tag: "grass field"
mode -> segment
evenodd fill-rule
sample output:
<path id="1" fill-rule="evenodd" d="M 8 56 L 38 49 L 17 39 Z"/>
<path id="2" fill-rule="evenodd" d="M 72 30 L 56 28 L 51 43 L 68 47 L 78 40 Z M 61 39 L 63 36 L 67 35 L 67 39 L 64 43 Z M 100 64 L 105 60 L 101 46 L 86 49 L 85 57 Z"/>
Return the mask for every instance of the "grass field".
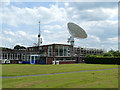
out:
<path id="1" fill-rule="evenodd" d="M 69 64 L 53 65 L 35 65 L 25 64 L 27 65 L 23 64 L 20 65 L 16 64 L 11 64 L 9 65 L 2 65 L 2 76 L 13 76 L 28 75 L 42 74 L 53 73 L 68 72 L 76 71 L 89 70 L 94 70 L 103 69 L 114 68 L 118 68 L 118 65 L 108 65 L 92 64 Z"/>
<path id="2" fill-rule="evenodd" d="M 2 79 L 2 87 L 5 88 L 118 88 L 118 69 L 113 69 L 115 70 L 97 71 L 82 72 L 72 73 L 61 74 L 53 75 L 40 76 L 28 77 L 13 78 L 7 79 Z M 2 68 L 3 72 L 2 70 L 3 76 L 6 76 L 26 75 L 41 74 L 50 73 L 67 72 L 77 71 L 88 70 L 94 70 L 103 69 L 114 68 L 118 68 L 118 65 L 109 65 L 87 64 L 66 64 L 62 65 L 3 65 Z"/>

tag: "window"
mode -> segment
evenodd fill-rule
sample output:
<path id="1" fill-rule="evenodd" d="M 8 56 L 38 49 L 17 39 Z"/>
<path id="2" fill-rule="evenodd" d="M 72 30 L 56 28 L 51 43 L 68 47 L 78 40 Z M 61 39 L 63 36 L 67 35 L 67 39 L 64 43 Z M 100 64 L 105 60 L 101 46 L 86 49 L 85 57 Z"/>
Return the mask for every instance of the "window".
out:
<path id="1" fill-rule="evenodd" d="M 55 56 L 59 56 L 58 55 L 59 50 L 57 49 L 59 49 L 58 46 L 55 46 Z"/>
<path id="2" fill-rule="evenodd" d="M 64 46 L 64 56 L 67 56 L 67 46 Z"/>
<path id="3" fill-rule="evenodd" d="M 33 59 L 30 60 L 34 60 L 34 56 L 30 57 Z"/>
<path id="4" fill-rule="evenodd" d="M 59 48 L 60 56 L 63 56 L 63 46 L 60 46 Z"/>
<path id="5" fill-rule="evenodd" d="M 52 55 L 53 49 L 52 51 L 52 46 L 48 46 L 48 56 L 52 56 L 53 54 Z"/>
<path id="6" fill-rule="evenodd" d="M 35 60 L 37 60 L 37 56 L 35 56 Z"/>
<path id="7" fill-rule="evenodd" d="M 68 50 L 67 48 L 67 56 L 71 56 L 72 52 L 72 47 L 68 46 L 67 45 Z"/>
<path id="8" fill-rule="evenodd" d="M 55 46 L 55 56 L 71 56 L 72 52 L 72 47 L 68 46 Z"/>

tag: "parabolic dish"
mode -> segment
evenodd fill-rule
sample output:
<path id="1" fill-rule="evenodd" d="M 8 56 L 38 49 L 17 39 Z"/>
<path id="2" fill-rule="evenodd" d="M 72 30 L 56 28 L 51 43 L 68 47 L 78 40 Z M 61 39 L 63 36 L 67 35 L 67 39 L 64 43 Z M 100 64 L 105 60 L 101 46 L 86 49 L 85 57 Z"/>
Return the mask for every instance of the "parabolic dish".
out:
<path id="1" fill-rule="evenodd" d="M 87 34 L 86 33 L 81 27 L 76 24 L 70 22 L 67 24 L 69 32 L 73 37 L 78 38 L 83 38 L 81 39 L 87 38 Z"/>

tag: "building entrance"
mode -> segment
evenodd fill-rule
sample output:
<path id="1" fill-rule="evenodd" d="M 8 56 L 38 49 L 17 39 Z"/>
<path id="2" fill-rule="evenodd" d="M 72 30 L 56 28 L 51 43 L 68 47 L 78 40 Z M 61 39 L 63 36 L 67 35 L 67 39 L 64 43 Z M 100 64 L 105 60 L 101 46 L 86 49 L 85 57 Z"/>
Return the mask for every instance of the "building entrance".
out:
<path id="1" fill-rule="evenodd" d="M 31 55 L 30 58 L 30 64 L 37 64 L 37 60 L 41 57 L 38 55 Z"/>

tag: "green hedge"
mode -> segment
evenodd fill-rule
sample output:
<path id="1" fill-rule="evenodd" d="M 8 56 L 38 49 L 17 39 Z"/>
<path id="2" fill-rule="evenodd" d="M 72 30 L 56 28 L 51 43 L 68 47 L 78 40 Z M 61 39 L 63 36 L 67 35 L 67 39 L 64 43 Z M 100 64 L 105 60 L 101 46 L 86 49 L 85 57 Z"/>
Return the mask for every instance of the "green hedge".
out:
<path id="1" fill-rule="evenodd" d="M 85 63 L 96 64 L 120 64 L 120 58 L 97 58 L 91 57 L 89 58 L 85 58 Z"/>

